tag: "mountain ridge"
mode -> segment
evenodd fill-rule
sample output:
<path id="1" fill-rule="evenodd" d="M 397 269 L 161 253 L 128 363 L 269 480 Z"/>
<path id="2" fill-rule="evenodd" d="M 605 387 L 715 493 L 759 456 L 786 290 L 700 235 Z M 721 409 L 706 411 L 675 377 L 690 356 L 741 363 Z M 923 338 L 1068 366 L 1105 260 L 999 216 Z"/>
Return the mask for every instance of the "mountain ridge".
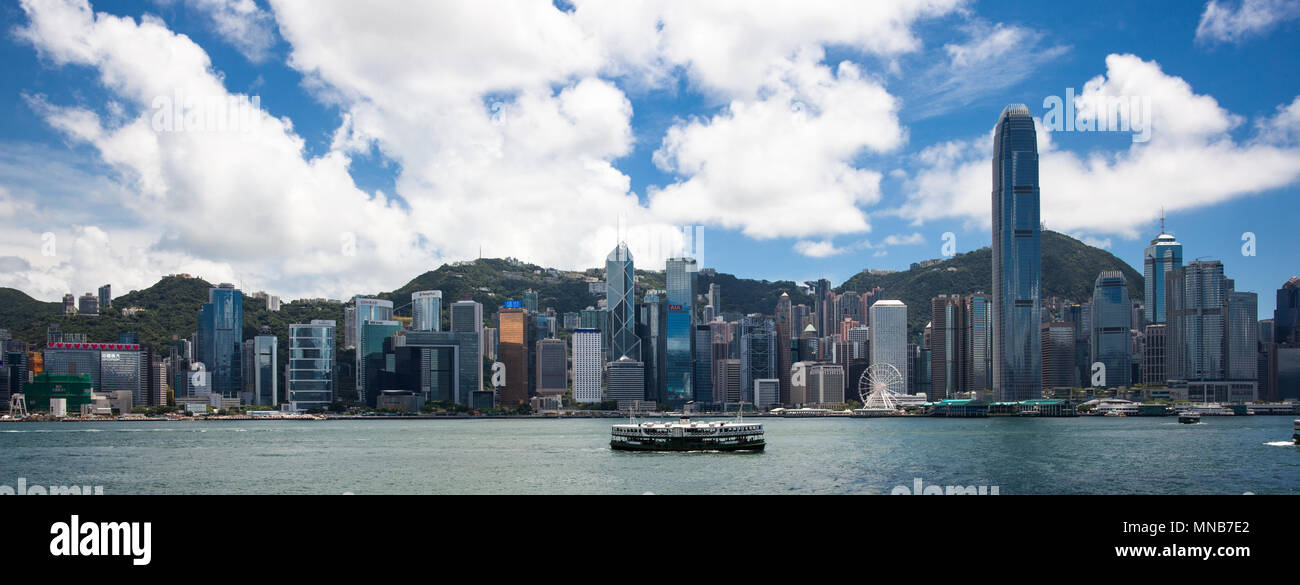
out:
<path id="1" fill-rule="evenodd" d="M 16 289 L 0 288 L 0 328 L 9 329 L 13 338 L 38 343 L 45 339 L 45 327 L 56 322 L 64 332 L 85 333 L 93 341 L 116 342 L 118 332 L 134 332 L 155 350 L 163 353 L 173 333 L 187 338 L 196 328 L 196 312 L 213 284 L 201 278 L 172 275 L 145 289 L 132 291 L 113 299 L 113 308 L 96 317 L 64 316 L 61 302 L 41 302 Z M 591 292 L 583 276 L 603 280 L 601 267 L 578 271 L 561 271 L 510 259 L 481 259 L 474 261 L 450 263 L 422 273 L 395 290 L 377 293 L 373 297 L 393 301 L 398 316 L 409 316 L 409 293 L 420 290 L 442 290 L 444 307 L 466 296 L 483 304 L 485 317 L 498 310 L 506 299 L 518 299 L 525 289 L 538 291 L 540 307 L 553 307 L 561 314 L 593 306 L 603 295 Z M 983 247 L 932 266 L 888 273 L 857 273 L 835 288 L 837 292 L 852 290 L 862 293 L 880 285 L 886 298 L 901 300 L 909 305 L 909 328 L 915 336 L 929 319 L 929 300 L 939 294 L 966 294 L 991 290 L 991 250 Z M 1122 270 L 1129 280 L 1130 295 L 1137 300 L 1142 297 L 1141 274 L 1110 253 L 1056 232 L 1044 231 L 1043 262 L 1055 268 L 1044 272 L 1044 297 L 1058 296 L 1083 301 L 1089 297 L 1093 280 L 1101 270 Z M 721 285 L 721 305 L 727 314 L 773 313 L 779 295 L 789 293 L 793 304 L 814 305 L 812 297 L 793 281 L 748 279 L 706 269 L 699 277 L 699 295 L 706 293 L 711 282 Z M 264 301 L 244 293 L 244 338 L 256 335 L 265 325 L 278 337 L 286 337 L 289 324 L 321 319 L 339 320 L 338 335 L 342 336 L 343 303 L 302 299 L 282 303 L 280 312 L 267 311 Z M 637 270 L 639 298 L 646 290 L 664 287 L 664 272 Z M 119 310 L 129 306 L 145 310 L 126 317 Z"/>

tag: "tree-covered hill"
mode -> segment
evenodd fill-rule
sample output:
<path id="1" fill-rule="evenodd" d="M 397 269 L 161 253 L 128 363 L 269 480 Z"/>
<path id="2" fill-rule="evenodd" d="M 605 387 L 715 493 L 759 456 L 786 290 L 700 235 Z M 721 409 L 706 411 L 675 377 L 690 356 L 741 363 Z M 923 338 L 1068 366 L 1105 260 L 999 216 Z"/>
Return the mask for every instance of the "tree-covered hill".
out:
<path id="1" fill-rule="evenodd" d="M 881 286 L 885 298 L 901 300 L 908 305 L 909 329 L 913 335 L 918 334 L 930 319 L 930 300 L 941 294 L 971 294 L 977 292 L 992 293 L 992 253 L 990 248 L 982 248 L 932 266 L 885 274 L 859 273 L 837 288 L 837 292 L 851 291 L 864 292 Z M 1131 299 L 1141 299 L 1143 295 L 1143 276 L 1127 263 L 1110 253 L 1056 232 L 1043 231 L 1042 239 L 1043 298 L 1057 297 L 1082 302 L 1090 299 L 1097 275 L 1106 270 L 1121 270 L 1127 278 Z"/>

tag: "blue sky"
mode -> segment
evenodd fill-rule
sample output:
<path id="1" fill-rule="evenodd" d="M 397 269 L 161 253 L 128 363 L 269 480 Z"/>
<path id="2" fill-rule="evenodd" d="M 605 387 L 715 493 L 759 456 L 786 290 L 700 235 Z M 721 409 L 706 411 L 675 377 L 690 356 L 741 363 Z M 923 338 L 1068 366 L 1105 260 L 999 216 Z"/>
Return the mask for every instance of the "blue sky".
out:
<path id="1" fill-rule="evenodd" d="M 621 233 L 643 266 L 653 268 L 680 242 L 680 227 L 704 225 L 703 265 L 750 278 L 843 281 L 863 268 L 898 269 L 938 255 L 947 231 L 963 251 L 989 245 L 989 132 L 1004 106 L 1024 102 L 1038 118 L 1045 114 L 1044 99 L 1074 90 L 1089 100 L 1147 98 L 1152 139 L 1135 144 L 1132 132 L 1041 132 L 1044 222 L 1052 228 L 1103 246 L 1141 270 L 1142 249 L 1157 232 L 1160 208 L 1189 258 L 1220 258 L 1239 289 L 1259 291 L 1261 318 L 1272 314 L 1274 290 L 1294 274 L 1300 187 L 1300 85 L 1294 74 L 1300 2 L 1272 0 L 1062 6 L 1029 2 L 771 3 L 500 3 L 351 3 L 232 0 L 97 1 L 35 0 L 0 4 L 4 74 L 0 85 L 0 282 L 49 301 L 111 282 L 119 292 L 146 286 L 165 273 L 187 272 L 293 297 L 335 297 L 392 289 L 440 263 L 486 254 L 569 268 L 596 266 Z M 158 131 L 158 101 L 180 95 L 221 100 L 256 96 L 252 129 Z M 1255 234 L 1256 256 L 1241 254 L 1245 232 Z"/>

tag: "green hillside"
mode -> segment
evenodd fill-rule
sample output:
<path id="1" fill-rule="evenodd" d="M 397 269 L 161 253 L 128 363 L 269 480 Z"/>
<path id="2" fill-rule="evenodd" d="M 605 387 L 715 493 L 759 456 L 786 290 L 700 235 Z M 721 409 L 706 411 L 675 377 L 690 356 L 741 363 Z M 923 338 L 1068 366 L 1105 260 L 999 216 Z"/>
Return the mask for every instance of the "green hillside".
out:
<path id="1" fill-rule="evenodd" d="M 15 339 L 41 343 L 51 322 L 67 332 L 85 333 L 91 341 L 115 342 L 121 332 L 137 332 L 141 341 L 165 355 L 172 334 L 188 337 L 196 330 L 196 311 L 206 301 L 211 283 L 199 278 L 168 276 L 147 289 L 130 292 L 113 300 L 113 309 L 98 317 L 63 316 L 60 303 L 38 301 L 19 291 L 0 288 L 0 328 L 9 329 Z M 394 302 L 399 316 L 410 316 L 409 295 L 418 290 L 443 290 L 445 306 L 461 298 L 469 297 L 483 304 L 485 317 L 497 311 L 506 300 L 520 299 L 526 289 L 538 291 L 540 307 L 553 307 L 562 314 L 596 305 L 602 295 L 589 293 L 588 283 L 576 275 L 507 259 L 482 259 L 472 262 L 445 265 L 422 274 L 396 290 L 375 295 Z M 859 273 L 835 289 L 839 292 L 850 290 L 865 292 L 879 285 L 887 297 L 902 300 L 909 305 L 909 324 L 916 335 L 929 319 L 930 299 L 940 294 L 967 294 L 991 290 L 991 252 L 987 247 L 926 268 L 886 274 Z M 1117 257 L 1050 230 L 1043 235 L 1044 297 L 1056 296 L 1081 301 L 1090 297 L 1095 276 L 1103 270 L 1121 270 L 1128 276 L 1131 297 L 1142 298 L 1142 275 Z M 707 292 L 709 284 L 720 284 L 722 309 L 730 315 L 756 313 L 771 314 L 782 291 L 790 294 L 793 304 L 815 304 L 794 282 L 743 279 L 730 274 L 705 272 L 699 278 L 699 294 Z M 267 311 L 264 301 L 244 295 L 244 338 L 255 336 L 264 325 L 282 340 L 281 353 L 286 352 L 288 325 L 320 318 L 339 321 L 338 334 L 342 338 L 343 305 L 324 301 L 283 302 L 280 312 Z M 664 288 L 664 273 L 637 271 L 641 291 Z M 145 310 L 132 316 L 122 316 L 121 308 L 139 307 Z M 603 267 L 582 273 L 603 281 Z"/>
<path id="2" fill-rule="evenodd" d="M 878 286 L 883 289 L 885 298 L 901 300 L 909 307 L 909 330 L 916 336 L 930 320 L 930 301 L 941 294 L 971 294 L 977 292 L 992 293 L 992 249 L 983 248 L 954 258 L 933 266 L 886 274 L 859 273 L 837 288 L 836 292 L 851 291 L 864 292 Z M 1130 296 L 1135 299 L 1143 298 L 1143 279 L 1141 274 L 1125 262 L 1107 251 L 1092 247 L 1058 232 L 1044 231 L 1042 237 L 1043 298 L 1059 297 L 1080 302 L 1090 299 L 1096 277 L 1104 270 L 1121 270 L 1127 278 Z"/>

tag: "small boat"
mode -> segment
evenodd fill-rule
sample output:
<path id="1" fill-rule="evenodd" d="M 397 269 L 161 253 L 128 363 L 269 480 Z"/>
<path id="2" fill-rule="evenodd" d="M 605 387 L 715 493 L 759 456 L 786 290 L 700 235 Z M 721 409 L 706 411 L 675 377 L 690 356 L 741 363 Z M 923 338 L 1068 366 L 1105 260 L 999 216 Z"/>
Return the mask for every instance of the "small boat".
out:
<path id="1" fill-rule="evenodd" d="M 1126 417 L 1125 414 L 1117 410 L 1111 410 L 1106 412 L 1103 416 L 1108 417 Z"/>
<path id="2" fill-rule="evenodd" d="M 1200 422 L 1201 415 L 1196 412 L 1186 412 L 1179 415 L 1178 422 L 1184 424 L 1195 424 Z"/>

